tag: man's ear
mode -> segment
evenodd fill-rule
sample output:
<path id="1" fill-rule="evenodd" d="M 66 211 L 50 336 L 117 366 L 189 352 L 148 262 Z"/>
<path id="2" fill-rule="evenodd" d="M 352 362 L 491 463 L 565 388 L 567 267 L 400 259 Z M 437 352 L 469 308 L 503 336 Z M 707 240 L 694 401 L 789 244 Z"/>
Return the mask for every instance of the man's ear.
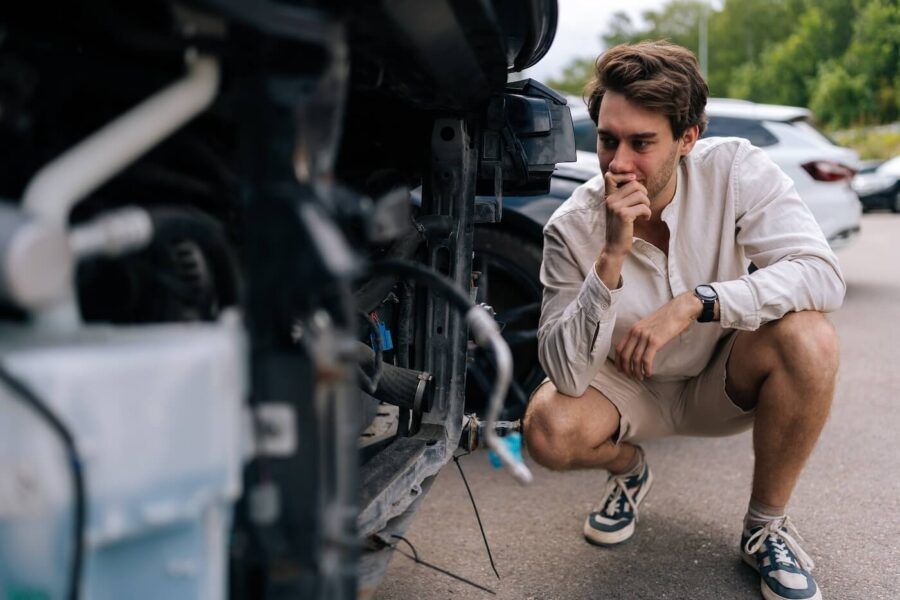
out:
<path id="1" fill-rule="evenodd" d="M 681 144 L 681 156 L 686 156 L 692 149 L 698 139 L 700 134 L 699 129 L 699 125 L 694 125 L 687 128 L 682 135 L 680 140 Z"/>

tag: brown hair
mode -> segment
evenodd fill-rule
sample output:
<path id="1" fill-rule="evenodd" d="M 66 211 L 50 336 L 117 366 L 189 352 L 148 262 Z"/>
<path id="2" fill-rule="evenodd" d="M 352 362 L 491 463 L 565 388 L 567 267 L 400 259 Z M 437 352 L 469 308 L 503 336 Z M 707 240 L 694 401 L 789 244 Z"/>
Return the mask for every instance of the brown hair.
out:
<path id="1" fill-rule="evenodd" d="M 634 45 L 620 44 L 606 51 L 596 60 L 594 76 L 585 89 L 586 101 L 591 119 L 597 124 L 601 101 L 607 90 L 622 94 L 631 101 L 645 108 L 662 112 L 669 119 L 674 138 L 678 139 L 691 126 L 698 125 L 701 135 L 706 128 L 707 121 L 705 110 L 709 89 L 700 71 L 697 59 L 688 49 L 666 41 L 646 41 Z"/>

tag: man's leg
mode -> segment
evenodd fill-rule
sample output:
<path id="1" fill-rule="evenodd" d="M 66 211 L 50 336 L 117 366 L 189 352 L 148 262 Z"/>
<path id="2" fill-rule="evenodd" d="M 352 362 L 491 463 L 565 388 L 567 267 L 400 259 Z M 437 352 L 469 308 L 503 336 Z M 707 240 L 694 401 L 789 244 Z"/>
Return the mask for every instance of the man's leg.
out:
<path id="1" fill-rule="evenodd" d="M 766 325 L 755 332 L 741 332 L 736 340 L 728 362 L 726 388 L 731 398 L 744 408 L 756 407 L 753 438 L 755 459 L 752 493 L 741 541 L 742 558 L 760 572 L 763 597 L 793 600 L 821 600 L 821 592 L 810 574 L 814 564 L 796 539 L 796 531 L 784 515 L 789 498 L 827 418 L 833 396 L 838 365 L 838 342 L 834 330 L 822 314 L 810 311 L 785 315 L 781 320 Z"/>
<path id="2" fill-rule="evenodd" d="M 597 507 L 589 514 L 585 522 L 583 532 L 589 542 L 600 545 L 615 545 L 628 539 L 634 534 L 638 508 L 652 486 L 652 475 L 640 449 L 626 441 L 615 445 L 616 432 L 622 427 L 622 418 L 616 406 L 599 391 L 589 388 L 580 398 L 561 395 L 549 381 L 535 392 L 527 410 L 524 422 L 526 444 L 532 457 L 542 465 L 557 470 L 580 468 L 603 468 L 609 471 L 610 475 Z"/>
<path id="3" fill-rule="evenodd" d="M 744 409 L 756 408 L 753 438 L 755 457 L 752 498 L 760 503 L 777 508 L 786 506 L 804 465 L 816 442 L 827 418 L 833 397 L 839 356 L 838 341 L 834 330 L 823 314 L 813 311 L 786 314 L 781 320 L 766 324 L 755 332 L 739 332 L 728 362 L 726 388 L 730 397 Z"/>
<path id="4" fill-rule="evenodd" d="M 523 426 L 526 444 L 532 458 L 541 465 L 554 470 L 565 470 L 579 468 L 602 468 L 614 473 L 625 473 L 636 459 L 636 447 L 628 443 L 615 444 L 613 438 L 620 425 L 620 415 L 613 403 L 600 392 L 590 386 L 581 397 L 572 397 L 559 393 L 551 382 L 546 382 L 534 394 L 527 408 Z"/>

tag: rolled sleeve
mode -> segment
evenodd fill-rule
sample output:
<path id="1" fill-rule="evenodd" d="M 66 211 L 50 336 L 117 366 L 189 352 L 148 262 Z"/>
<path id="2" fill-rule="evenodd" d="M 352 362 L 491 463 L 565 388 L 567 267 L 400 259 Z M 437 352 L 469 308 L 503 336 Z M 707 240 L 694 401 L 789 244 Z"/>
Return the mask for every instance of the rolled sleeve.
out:
<path id="1" fill-rule="evenodd" d="M 591 380 L 606 359 L 616 318 L 616 306 L 624 287 L 624 281 L 614 290 L 609 290 L 597 275 L 593 264 L 585 276 L 556 230 L 549 228 L 545 233 L 544 257 L 541 272 L 541 279 L 544 291 L 538 337 L 538 353 L 541 364 L 550 379 L 561 393 L 577 397 L 585 392 Z"/>
<path id="2" fill-rule="evenodd" d="M 720 321 L 722 327 L 755 331 L 760 325 L 759 304 L 754 295 L 753 288 L 744 281 L 740 279 L 726 282 L 718 282 L 711 284 L 719 297 Z"/>

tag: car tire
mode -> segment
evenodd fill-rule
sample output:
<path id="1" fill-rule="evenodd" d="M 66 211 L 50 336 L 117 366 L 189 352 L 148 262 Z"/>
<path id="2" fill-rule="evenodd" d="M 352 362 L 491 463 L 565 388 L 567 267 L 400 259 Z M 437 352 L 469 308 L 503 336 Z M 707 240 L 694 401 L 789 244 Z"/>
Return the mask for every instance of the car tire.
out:
<path id="1" fill-rule="evenodd" d="M 513 381 L 505 403 L 503 419 L 522 418 L 530 394 L 545 377 L 538 360 L 536 335 L 543 289 L 539 279 L 542 256 L 541 240 L 486 225 L 476 229 L 474 240 L 475 260 L 474 270 L 479 272 L 477 301 L 488 304 L 495 310 L 505 338 L 510 345 L 514 361 Z M 467 383 L 467 410 L 481 412 L 485 409 L 486 395 L 484 389 L 493 381 L 492 357 L 480 351 L 474 354 L 469 364 Z"/>
<path id="2" fill-rule="evenodd" d="M 899 188 L 895 195 L 893 205 L 891 208 L 893 213 L 900 213 L 900 190 Z"/>

